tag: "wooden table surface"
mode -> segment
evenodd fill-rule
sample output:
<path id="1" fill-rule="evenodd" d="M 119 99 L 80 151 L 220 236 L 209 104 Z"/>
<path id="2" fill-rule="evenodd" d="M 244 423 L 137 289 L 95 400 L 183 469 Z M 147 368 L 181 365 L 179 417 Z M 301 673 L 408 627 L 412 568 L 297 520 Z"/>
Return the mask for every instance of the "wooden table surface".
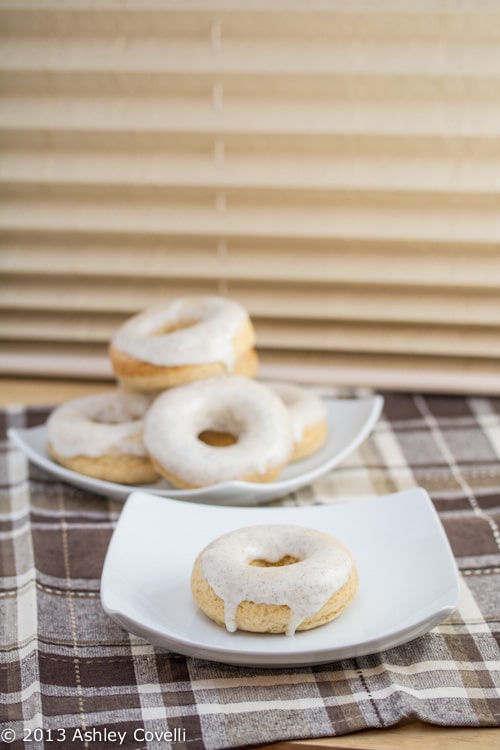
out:
<path id="1" fill-rule="evenodd" d="M 411 721 L 402 725 L 386 729 L 367 730 L 347 735 L 310 740 L 289 741 L 258 746 L 263 750 L 323 750 L 330 748 L 352 750 L 461 750 L 500 750 L 500 728 L 455 728 L 439 727 L 416 721 Z M 101 382 L 0 378 L 0 406 L 19 404 L 30 405 L 50 405 L 72 398 L 113 388 L 114 384 L 110 382 Z"/>

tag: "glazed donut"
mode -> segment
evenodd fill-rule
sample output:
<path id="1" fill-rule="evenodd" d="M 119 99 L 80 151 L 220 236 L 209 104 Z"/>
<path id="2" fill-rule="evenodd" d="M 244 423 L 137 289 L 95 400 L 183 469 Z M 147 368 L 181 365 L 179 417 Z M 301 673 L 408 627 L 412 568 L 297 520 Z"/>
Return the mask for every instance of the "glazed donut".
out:
<path id="1" fill-rule="evenodd" d="M 266 383 L 268 387 L 282 399 L 289 411 L 295 443 L 294 450 L 291 460 L 294 461 L 305 457 L 316 451 L 326 440 L 328 428 L 325 406 L 320 398 L 311 391 L 293 384 L 278 381 Z"/>
<path id="2" fill-rule="evenodd" d="M 255 377 L 258 367 L 258 359 L 254 348 L 255 336 L 253 327 L 245 308 L 233 301 L 214 296 L 180 298 L 146 310 L 132 317 L 117 330 L 112 339 L 110 347 L 110 357 L 114 372 L 121 381 L 138 390 L 157 390 L 172 387 L 219 374 L 232 373 Z"/>
<path id="3" fill-rule="evenodd" d="M 266 387 L 251 379 L 235 375 L 220 375 L 167 390 L 155 399 L 146 416 L 144 434 L 144 442 L 157 470 L 176 486 L 183 488 L 195 488 L 232 480 L 255 482 L 267 482 L 273 480 L 288 461 L 293 450 L 293 440 L 288 413 L 282 401 Z M 238 439 L 233 444 L 222 447 L 207 444 L 198 437 L 207 430 L 232 435 Z"/>
<path id="4" fill-rule="evenodd" d="M 54 409 L 47 422 L 48 444 L 49 455 L 60 464 L 76 472 L 107 481 L 129 484 L 151 483 L 159 479 L 146 451 L 143 441 L 144 416 L 151 402 L 151 396 L 117 390 L 78 398 L 62 404 Z"/>
<path id="5" fill-rule="evenodd" d="M 356 592 L 358 584 L 357 570 L 352 555 L 342 543 L 323 532 L 298 526 L 277 524 L 246 527 L 223 535 L 202 550 L 194 563 L 191 580 L 193 598 L 200 609 L 210 618 L 231 632 L 238 629 L 244 631 L 294 634 L 296 630 L 308 630 L 324 624 L 336 617 L 349 605 Z"/>

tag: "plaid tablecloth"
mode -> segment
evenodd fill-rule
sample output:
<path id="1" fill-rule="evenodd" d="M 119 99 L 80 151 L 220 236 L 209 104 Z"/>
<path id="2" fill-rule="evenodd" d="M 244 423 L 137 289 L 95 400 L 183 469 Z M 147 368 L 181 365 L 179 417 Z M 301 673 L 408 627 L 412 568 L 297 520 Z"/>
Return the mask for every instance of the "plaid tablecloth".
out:
<path id="1" fill-rule="evenodd" d="M 121 505 L 64 484 L 28 464 L 24 457 L 4 441 L 1 456 L 1 656 L 0 671 L 2 732 L 11 749 L 44 747 L 61 748 L 217 748 L 347 733 L 365 728 L 387 727 L 412 716 L 436 724 L 458 726 L 494 726 L 500 724 L 500 399 L 386 394 L 384 413 L 370 438 L 342 465 L 307 489 L 279 501 L 288 504 L 330 503 L 394 492 L 419 485 L 428 489 L 448 535 L 461 573 L 462 598 L 459 611 L 431 632 L 395 649 L 309 668 L 269 670 L 231 667 L 186 657 L 158 649 L 118 628 L 103 612 L 99 599 L 100 571 Z M 11 408 L 1 414 L 2 427 L 33 425 L 45 421 L 48 409 Z"/>

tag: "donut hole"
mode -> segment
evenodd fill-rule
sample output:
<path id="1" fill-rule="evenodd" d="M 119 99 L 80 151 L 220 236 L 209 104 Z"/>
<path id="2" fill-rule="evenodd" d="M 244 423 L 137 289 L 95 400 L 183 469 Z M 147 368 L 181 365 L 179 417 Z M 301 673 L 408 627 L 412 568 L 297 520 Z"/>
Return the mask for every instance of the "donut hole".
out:
<path id="1" fill-rule="evenodd" d="M 198 433 L 198 439 L 210 446 L 215 447 L 227 447 L 235 444 L 238 440 L 237 436 L 229 432 L 208 429 Z"/>
<path id="2" fill-rule="evenodd" d="M 98 410 L 97 409 L 88 411 L 86 416 L 92 423 L 106 425 L 114 425 L 135 422 L 139 422 L 144 417 L 144 410 L 139 412 L 130 405 L 126 405 L 122 400 L 116 399 Z"/>
<path id="3" fill-rule="evenodd" d="M 276 561 L 270 561 L 263 559 L 256 559 L 252 561 L 248 564 L 252 566 L 263 567 L 278 567 L 296 564 L 301 561 L 301 559 L 291 555 L 286 555 Z"/>
<path id="4" fill-rule="evenodd" d="M 109 415 L 98 415 L 100 416 L 93 417 L 91 421 L 97 424 L 114 425 L 135 422 L 139 422 L 143 417 L 132 415 L 127 415 L 122 418 L 116 417 Z"/>
<path id="5" fill-rule="evenodd" d="M 236 444 L 246 429 L 245 423 L 231 407 L 227 408 L 217 409 L 215 413 L 210 413 L 200 420 L 199 426 L 198 439 L 204 443 L 212 447 L 228 447 Z"/>
<path id="6" fill-rule="evenodd" d="M 173 321 L 158 328 L 151 332 L 149 335 L 153 337 L 156 336 L 160 336 L 172 333 L 186 329 L 194 326 L 200 323 L 200 319 L 188 319 L 182 320 Z"/>

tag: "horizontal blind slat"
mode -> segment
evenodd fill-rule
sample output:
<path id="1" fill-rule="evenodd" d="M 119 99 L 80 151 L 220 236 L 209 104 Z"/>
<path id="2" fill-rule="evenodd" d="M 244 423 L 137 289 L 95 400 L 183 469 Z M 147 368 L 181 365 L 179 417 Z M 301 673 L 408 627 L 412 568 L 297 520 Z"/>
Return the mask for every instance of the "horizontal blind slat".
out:
<path id="1" fill-rule="evenodd" d="M 202 279 L 177 281 L 164 278 L 154 280 L 113 282 L 98 279 L 85 283 L 76 278 L 60 284 L 50 279 L 13 279 L 0 282 L 0 308 L 15 310 L 77 311 L 84 310 L 130 314 L 149 305 L 162 302 L 165 298 L 195 294 L 226 294 L 240 301 L 255 316 L 286 317 L 296 320 L 356 320 L 453 324 L 458 326 L 479 325 L 497 327 L 500 319 L 500 296 L 497 291 L 472 291 L 465 295 L 462 290 L 444 293 L 440 290 L 387 288 L 383 286 L 371 288 L 290 284 L 264 284 L 260 282 L 226 282 L 223 287 L 217 280 Z"/>
<path id="2" fill-rule="evenodd" d="M 228 153 L 228 149 L 214 143 L 205 153 L 164 153 L 156 151 L 146 154 L 119 151 L 111 154 L 94 151 L 63 152 L 42 150 L 0 152 L 0 183 L 8 187 L 28 185 L 40 188 L 47 186 L 69 186 L 84 189 L 91 187 L 150 189 L 189 188 L 289 190 L 384 192 L 400 191 L 428 194 L 434 193 L 500 194 L 500 158 L 492 154 L 481 159 L 464 157 L 458 170 L 454 158 L 387 158 L 381 156 L 369 158 L 318 154 L 293 158 L 293 153 L 267 153 L 261 157 L 253 151 L 245 156 Z"/>
<path id="3" fill-rule="evenodd" d="M 210 24 L 201 38 L 190 36 L 177 36 L 173 40 L 157 33 L 140 36 L 132 35 L 125 37 L 122 42 L 109 45 L 109 37 L 84 35 L 0 36 L 0 65 L 4 71 L 13 71 L 60 75 L 95 71 L 99 74 L 123 71 L 130 75 L 139 72 L 201 76 L 227 74 L 232 79 L 239 75 L 263 74 L 285 76 L 290 74 L 298 77 L 296 85 L 309 76 L 335 75 L 348 76 L 388 76 L 390 80 L 404 76 L 409 83 L 421 81 L 427 76 L 434 80 L 443 77 L 479 80 L 483 76 L 490 78 L 500 75 L 500 51 L 497 40 L 476 42 L 466 37 L 454 41 L 438 39 L 430 41 L 414 39 L 410 45 L 407 40 L 369 39 L 331 39 L 280 37 L 248 39 L 232 38 L 227 32 L 221 34 L 215 49 Z"/>
<path id="4" fill-rule="evenodd" d="M 121 149 L 132 155 L 148 154 L 156 150 L 180 155 L 190 153 L 214 156 L 223 143 L 224 154 L 234 154 L 240 157 L 262 157 L 273 156 L 301 161 L 304 156 L 350 158 L 354 167 L 360 158 L 385 159 L 420 159 L 424 161 L 450 159 L 458 166 L 470 159 L 477 159 L 479 164 L 488 159 L 498 160 L 500 156 L 500 141 L 494 135 L 486 134 L 475 136 L 457 133 L 425 134 L 406 133 L 394 134 L 351 132 L 338 132 L 316 133 L 312 138 L 310 133 L 287 133 L 285 138 L 279 133 L 244 132 L 219 134 L 212 132 L 201 133 L 163 130 L 129 130 L 67 129 L 54 127 L 49 131 L 38 127 L 33 123 L 25 123 L 17 129 L 5 129 L 1 130 L 0 147 L 4 151 L 26 149 L 30 152 L 37 149 L 57 150 L 58 152 L 96 150 L 111 157 Z"/>
<path id="5" fill-rule="evenodd" d="M 182 6 L 169 0 L 154 3 L 143 0 L 130 1 L 124 6 L 123 0 L 87 0 L 84 5 L 77 0 L 61 2 L 41 2 L 31 3 L 20 0 L 1 0 L 0 9 L 3 30 L 10 33 L 48 33 L 58 31 L 62 34 L 108 34 L 119 31 L 123 34 L 138 35 L 149 33 L 158 33 L 175 36 L 200 36 L 207 34 L 214 17 L 228 34 L 244 38 L 293 35 L 306 39 L 328 38 L 439 39 L 443 37 L 454 39 L 471 38 L 483 40 L 500 38 L 499 12 L 495 0 L 463 0 L 458 8 L 438 0 L 422 0 L 418 3 L 403 3 L 399 0 L 379 2 L 352 0 L 348 6 L 341 0 L 309 1 L 306 9 L 303 2 L 252 2 L 251 7 L 246 0 L 211 1 L 209 7 L 204 0 L 184 0 Z"/>
<path id="6" fill-rule="evenodd" d="M 262 192 L 212 191 L 165 191 L 161 198 L 153 192 L 147 198 L 130 195 L 120 200 L 94 190 L 94 196 L 77 194 L 73 200 L 70 191 L 51 188 L 38 197 L 27 191 L 24 196 L 8 195 L 3 202 L 3 211 L 0 215 L 0 229 L 7 231 L 20 230 L 92 233 L 97 232 L 123 232 L 185 236 L 237 237 L 364 238 L 427 241 L 500 241 L 500 215 L 496 196 L 444 196 L 440 199 L 398 193 L 365 196 L 364 204 L 353 195 L 324 195 L 305 193 L 270 195 Z"/>
<path id="7" fill-rule="evenodd" d="M 141 96 L 114 96 L 111 101 L 107 95 L 24 95 L 5 94 L 0 101 L 0 133 L 21 128 L 28 129 L 31 122 L 36 129 L 63 129 L 71 131 L 92 130 L 116 131 L 131 130 L 202 134 L 261 133 L 319 135 L 355 132 L 368 134 L 413 135 L 498 136 L 500 132 L 500 102 L 494 97 L 479 98 L 472 108 L 468 96 L 442 103 L 440 92 L 436 90 L 434 99 L 357 100 L 349 97 L 320 101 L 314 99 L 306 103 L 288 98 L 236 98 L 221 105 L 219 88 L 208 85 L 205 97 L 159 96 L 149 98 L 147 108 Z"/>
<path id="8" fill-rule="evenodd" d="M 91 244 L 83 245 L 73 241 L 68 253 L 68 245 L 5 243 L 0 253 L 0 273 L 12 276 L 31 276 L 35 273 L 57 279 L 77 274 L 81 277 L 119 279 L 133 278 L 144 281 L 164 276 L 177 279 L 206 279 L 231 281 L 304 282 L 324 285 L 329 284 L 374 285 L 412 287 L 421 286 L 470 290 L 500 288 L 500 247 L 484 254 L 477 249 L 472 253 L 440 253 L 434 248 L 431 257 L 425 252 L 411 253 L 385 248 L 374 253 L 358 247 L 354 250 L 343 247 L 337 249 L 330 246 L 316 248 L 304 243 L 295 248 L 276 245 L 239 247 L 233 243 L 201 242 L 197 245 L 174 243 L 169 246 L 161 244 L 151 248 L 122 241 L 107 244 L 94 240 Z M 432 262 L 432 276 L 429 277 L 429 262 Z"/>
<path id="9" fill-rule="evenodd" d="M 496 362 L 485 362 L 481 359 L 425 357 L 353 355 L 333 353 L 314 353 L 266 352 L 262 359 L 260 370 L 260 377 L 285 378 L 308 382 L 318 382 L 385 389 L 422 391 L 498 393 L 498 366 Z M 19 344 L 13 347 L 9 341 L 6 345 L 0 341 L 0 373 L 7 375 L 16 374 L 40 377 L 62 377 L 106 379 L 112 377 L 106 348 L 97 349 L 95 344 L 90 346 L 25 345 Z"/>
<path id="10" fill-rule="evenodd" d="M 398 324 L 397 326 L 369 324 L 359 325 L 336 320 L 329 324 L 322 321 L 317 322 L 272 320 L 253 317 L 259 349 L 272 351 L 295 350 L 379 353 L 479 357 L 486 359 L 500 359 L 500 337 L 496 330 L 477 327 L 463 329 L 452 326 L 433 326 L 430 331 L 424 326 Z M 63 317 L 45 313 L 21 314 L 0 312 L 0 339 L 30 342 L 94 342 L 105 345 L 110 341 L 115 330 L 124 320 L 123 315 L 104 315 L 67 314 Z"/>

